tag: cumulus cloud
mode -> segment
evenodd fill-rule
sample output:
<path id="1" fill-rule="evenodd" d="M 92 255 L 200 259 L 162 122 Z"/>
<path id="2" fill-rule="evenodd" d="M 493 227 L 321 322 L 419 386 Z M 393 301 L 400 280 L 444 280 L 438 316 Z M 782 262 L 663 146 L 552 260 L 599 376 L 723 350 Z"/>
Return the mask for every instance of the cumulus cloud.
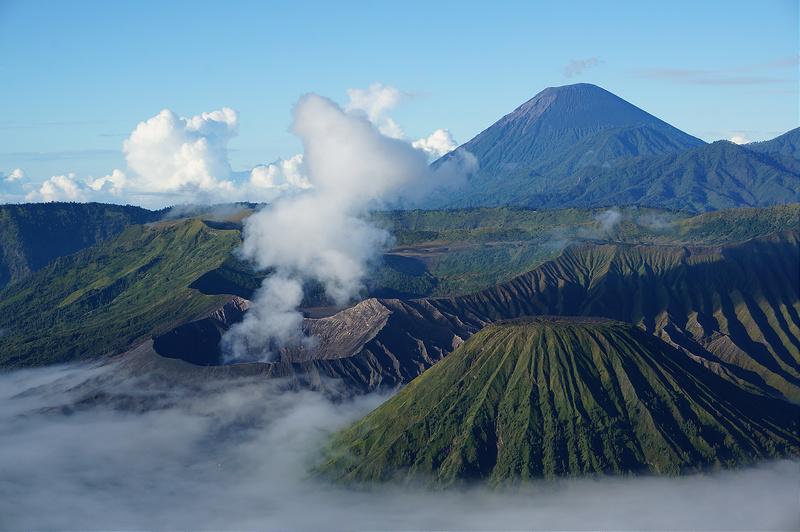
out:
<path id="1" fill-rule="evenodd" d="M 49 179 L 40 185 L 38 189 L 32 191 L 25 196 L 27 201 L 40 201 L 44 202 L 61 201 L 75 201 L 77 202 L 86 201 L 86 194 L 84 185 L 79 181 L 74 173 L 68 173 L 70 174 L 53 176 Z"/>
<path id="2" fill-rule="evenodd" d="M 432 158 L 436 159 L 454 150 L 458 145 L 448 129 L 437 129 L 432 134 L 425 138 L 420 138 L 412 143 L 413 147 L 424 151 Z"/>
<path id="3" fill-rule="evenodd" d="M 12 182 L 19 181 L 25 178 L 25 172 L 20 168 L 15 168 L 9 173 L 3 179 L 8 182 Z"/>
<path id="4" fill-rule="evenodd" d="M 261 269 L 274 272 L 255 295 L 255 303 L 242 322 L 232 327 L 223 339 L 223 348 L 230 361 L 269 358 L 277 345 L 298 339 L 300 316 L 296 309 L 302 295 L 297 292 L 306 280 L 316 281 L 324 287 L 326 295 L 338 305 L 344 305 L 359 293 L 366 273 L 390 238 L 387 232 L 364 221 L 368 211 L 387 202 L 411 199 L 422 190 L 455 182 L 463 159 L 458 158 L 434 172 L 428 167 L 426 154 L 405 141 L 386 135 L 363 112 L 343 109 L 327 98 L 312 94 L 302 97 L 295 108 L 293 130 L 302 140 L 304 151 L 302 162 L 311 187 L 303 194 L 282 197 L 246 220 L 241 255 Z M 275 290 L 273 280 L 294 295 L 289 298 Z"/>
<path id="5" fill-rule="evenodd" d="M 287 159 L 281 159 L 270 164 L 266 165 L 260 165 L 253 168 L 250 173 L 250 182 L 254 187 L 282 189 L 289 188 L 306 189 L 312 186 L 305 174 L 305 170 L 302 154 L 297 154 Z"/>
<path id="6" fill-rule="evenodd" d="M 416 485 L 386 486 L 355 490 L 329 484 L 309 473 L 329 435 L 375 408 L 386 396 L 367 396 L 333 403 L 317 392 L 285 390 L 277 380 L 206 378 L 184 382 L 173 373 L 169 380 L 127 376 L 124 367 L 113 365 L 99 368 L 57 367 L 0 373 L 0 512 L 3 528 L 15 530 L 76 529 L 329 530 L 496 530 L 500 529 L 603 530 L 797 530 L 797 494 L 798 462 L 773 462 L 754 468 L 677 478 L 608 478 L 531 483 L 518 489 L 491 490 L 478 487 L 432 491 Z"/>
<path id="7" fill-rule="evenodd" d="M 115 196 L 120 196 L 123 192 L 128 181 L 125 173 L 118 169 L 114 169 L 111 174 L 98 178 L 90 180 L 88 186 L 93 192 L 105 192 Z"/>
<path id="8" fill-rule="evenodd" d="M 238 114 L 230 108 L 223 108 L 217 111 L 207 112 L 183 119 L 167 108 L 149 119 L 140 123 L 122 145 L 128 166 L 133 174 L 131 185 L 140 190 L 151 192 L 211 191 L 219 188 L 230 189 L 233 185 L 228 181 L 231 171 L 228 159 L 227 145 L 238 129 Z"/>
<path id="9" fill-rule="evenodd" d="M 346 111 L 362 113 L 376 126 L 383 135 L 398 139 L 408 139 L 403 129 L 387 114 L 393 109 L 409 98 L 409 94 L 401 91 L 396 88 L 379 83 L 374 83 L 365 89 L 348 89 L 349 102 L 345 106 Z M 436 130 L 428 136 L 413 141 L 412 146 L 425 152 L 433 159 L 437 158 L 455 149 L 457 145 L 449 130 L 442 128 Z"/>
<path id="10" fill-rule="evenodd" d="M 577 59 L 571 60 L 568 64 L 564 66 L 563 71 L 564 76 L 569 78 L 581 75 L 586 70 L 600 65 L 603 61 L 594 56 L 586 59 Z"/>
<path id="11" fill-rule="evenodd" d="M 402 129 L 387 113 L 392 109 L 398 106 L 408 95 L 394 87 L 384 85 L 380 83 L 373 83 L 367 89 L 352 88 L 347 91 L 349 102 L 345 107 L 347 111 L 363 112 L 369 120 L 378 127 L 382 134 L 392 138 L 403 139 L 405 135 Z"/>
<path id="12" fill-rule="evenodd" d="M 729 138 L 729 141 L 735 144 L 740 145 L 747 144 L 751 142 L 751 140 L 740 134 L 736 134 Z"/>

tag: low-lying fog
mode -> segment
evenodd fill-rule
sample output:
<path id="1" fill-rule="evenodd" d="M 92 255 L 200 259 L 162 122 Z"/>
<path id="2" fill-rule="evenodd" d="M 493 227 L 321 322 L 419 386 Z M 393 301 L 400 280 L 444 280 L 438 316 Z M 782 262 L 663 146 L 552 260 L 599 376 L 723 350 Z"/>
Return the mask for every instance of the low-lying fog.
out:
<path id="1" fill-rule="evenodd" d="M 372 396 L 336 405 L 314 392 L 281 392 L 273 383 L 241 381 L 178 387 L 124 378 L 114 365 L 101 368 L 65 367 L 18 371 L 0 375 L 0 529 L 531 529 L 797 529 L 799 525 L 800 463 L 784 461 L 738 471 L 673 479 L 648 478 L 542 482 L 511 494 L 479 489 L 434 492 L 414 487 L 387 487 L 370 492 L 333 487 L 307 474 L 326 435 L 377 406 L 385 397 Z"/>

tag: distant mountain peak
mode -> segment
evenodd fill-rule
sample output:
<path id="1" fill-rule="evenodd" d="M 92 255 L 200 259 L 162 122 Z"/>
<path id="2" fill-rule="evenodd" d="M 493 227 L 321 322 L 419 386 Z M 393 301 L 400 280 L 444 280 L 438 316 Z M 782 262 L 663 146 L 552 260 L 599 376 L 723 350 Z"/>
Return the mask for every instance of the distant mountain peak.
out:
<path id="1" fill-rule="evenodd" d="M 481 168 L 476 177 L 480 181 L 499 179 L 504 180 L 498 186 L 515 179 L 529 180 L 531 187 L 519 182 L 517 186 L 527 188 L 527 192 L 545 190 L 553 187 L 548 181 L 572 174 L 575 170 L 594 165 L 601 166 L 620 158 L 680 152 L 704 142 L 681 131 L 599 86 L 585 83 L 562 86 L 546 88 L 502 118 L 460 148 L 470 152 L 477 157 Z M 477 192 L 483 195 L 492 192 L 484 189 Z"/>
<path id="2" fill-rule="evenodd" d="M 538 120 L 546 114 L 553 114 L 558 126 L 564 130 L 584 128 L 588 130 L 646 125 L 661 127 L 672 128 L 669 124 L 646 112 L 600 86 L 587 83 L 580 83 L 546 88 L 503 118 L 497 123 L 505 123 L 515 120 Z"/>

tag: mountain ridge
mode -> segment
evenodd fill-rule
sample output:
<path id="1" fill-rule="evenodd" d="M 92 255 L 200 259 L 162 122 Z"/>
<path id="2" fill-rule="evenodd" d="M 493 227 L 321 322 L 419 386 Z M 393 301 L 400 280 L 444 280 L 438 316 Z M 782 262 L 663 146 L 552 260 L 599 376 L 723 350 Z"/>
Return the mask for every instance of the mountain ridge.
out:
<path id="1" fill-rule="evenodd" d="M 551 170 L 553 165 L 564 165 L 563 156 L 573 145 L 605 130 L 624 130 L 628 127 L 661 134 L 661 141 L 651 146 L 647 138 L 636 144 L 625 143 L 612 150 L 602 150 L 607 159 L 680 150 L 704 143 L 700 139 L 696 139 L 600 87 L 590 84 L 575 84 L 545 89 L 503 117 L 456 150 L 468 151 L 477 157 L 481 167 L 479 171 L 482 177 L 496 176 L 501 171 L 540 173 L 544 170 Z M 580 167 L 580 160 L 567 165 L 569 171 Z M 565 173 L 564 169 L 557 171 L 559 175 Z M 456 154 L 443 156 L 444 160 Z M 543 161 L 532 161 L 540 157 Z"/>
<path id="2" fill-rule="evenodd" d="M 463 151 L 469 151 L 478 160 L 479 168 L 470 175 L 465 186 L 445 196 L 430 199 L 431 206 L 448 208 L 514 205 L 536 208 L 588 207 L 622 205 L 660 206 L 696 212 L 743 206 L 766 206 L 800 200 L 800 127 L 770 141 L 727 148 L 695 138 L 602 88 L 588 83 L 547 88 L 494 123 L 454 151 L 433 163 L 434 168 Z"/>

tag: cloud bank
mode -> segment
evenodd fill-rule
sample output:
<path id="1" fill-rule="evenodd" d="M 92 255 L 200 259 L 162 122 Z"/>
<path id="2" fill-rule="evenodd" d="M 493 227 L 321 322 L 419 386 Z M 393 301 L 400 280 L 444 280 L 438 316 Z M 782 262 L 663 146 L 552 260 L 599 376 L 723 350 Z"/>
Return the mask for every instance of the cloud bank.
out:
<path id="1" fill-rule="evenodd" d="M 479 488 L 432 491 L 416 486 L 386 486 L 365 491 L 330 485 L 308 474 L 329 434 L 375 408 L 386 397 L 370 396 L 334 404 L 315 392 L 288 392 L 273 380 L 147 380 L 126 376 L 124 368 L 113 365 L 97 368 L 61 367 L 0 373 L 0 523 L 3 529 L 118 529 L 315 530 L 346 529 L 417 530 L 577 529 L 656 530 L 796 530 L 800 524 L 797 505 L 799 462 L 776 462 L 749 469 L 680 478 L 637 478 L 535 482 L 521 490 L 491 491 Z"/>

